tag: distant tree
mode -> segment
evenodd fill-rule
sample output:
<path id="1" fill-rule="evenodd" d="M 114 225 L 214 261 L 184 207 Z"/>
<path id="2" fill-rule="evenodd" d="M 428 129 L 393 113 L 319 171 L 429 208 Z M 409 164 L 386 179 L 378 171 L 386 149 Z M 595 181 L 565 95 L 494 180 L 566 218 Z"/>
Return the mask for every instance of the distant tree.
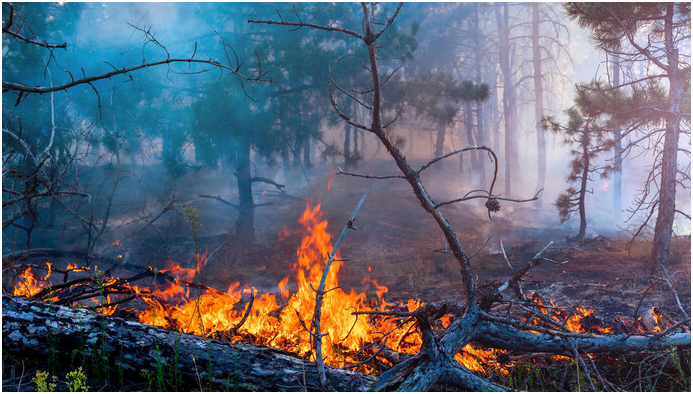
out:
<path id="1" fill-rule="evenodd" d="M 459 84 L 451 74 L 447 73 L 438 73 L 431 75 L 425 76 L 414 79 L 406 83 L 407 99 L 407 103 L 415 112 L 418 117 L 422 117 L 435 123 L 437 131 L 435 142 L 435 151 L 434 155 L 437 157 L 443 154 L 444 145 L 447 128 L 453 123 L 458 113 L 462 108 L 458 103 L 462 98 L 462 91 Z M 437 163 L 435 168 L 442 168 L 442 163 Z"/>
<path id="2" fill-rule="evenodd" d="M 481 145 L 482 138 L 481 126 L 479 123 L 482 103 L 490 97 L 490 92 L 489 87 L 486 83 L 476 84 L 471 81 L 465 80 L 460 83 L 459 87 L 461 100 L 463 104 L 464 112 L 464 127 L 466 131 L 468 146 Z M 485 160 L 482 159 L 483 153 L 471 151 L 471 169 L 474 174 L 479 174 L 480 185 L 485 185 Z M 460 155 L 460 164 L 462 167 L 462 155 Z M 474 122 L 476 112 L 477 123 Z"/>
<path id="3" fill-rule="evenodd" d="M 660 264 L 666 266 L 670 252 L 670 244 L 675 213 L 682 211 L 676 209 L 676 195 L 677 185 L 690 185 L 690 164 L 678 165 L 679 156 L 690 156 L 690 151 L 679 146 L 679 139 L 682 134 L 690 137 L 690 90 L 691 82 L 690 53 L 691 3 L 569 3 L 565 6 L 569 16 L 577 21 L 579 25 L 592 31 L 591 37 L 599 48 L 611 55 L 618 55 L 622 64 L 643 64 L 649 71 L 645 74 L 616 86 L 594 85 L 593 105 L 603 109 L 624 127 L 620 137 L 635 135 L 631 144 L 624 147 L 624 157 L 641 142 L 648 142 L 646 149 L 653 154 L 654 160 L 641 194 L 637 198 L 632 212 L 645 211 L 646 219 L 635 233 L 634 238 L 657 213 L 651 257 L 648 266 L 648 272 L 652 277 Z"/>
<path id="4" fill-rule="evenodd" d="M 554 99 L 547 102 L 559 102 L 556 92 L 561 91 L 561 85 L 567 78 L 560 60 L 572 60 L 568 51 L 569 35 L 567 27 L 561 22 L 558 14 L 552 4 L 531 3 L 529 6 L 531 14 L 531 61 L 534 102 L 534 114 L 535 122 L 533 128 L 536 132 L 537 142 L 537 156 L 538 170 L 536 191 L 542 190 L 545 186 L 546 178 L 546 166 L 547 160 L 546 137 L 541 126 L 541 120 L 546 112 L 545 95 L 553 95 Z M 540 193 L 538 198 L 535 202 L 535 206 L 542 206 L 542 197 Z"/>
<path id="5" fill-rule="evenodd" d="M 517 181 L 520 176 L 520 159 L 518 146 L 517 129 L 518 122 L 517 109 L 517 100 L 515 88 L 515 78 L 513 77 L 512 62 L 513 51 L 510 42 L 509 7 L 508 3 L 503 3 L 495 6 L 495 13 L 498 32 L 498 48 L 499 64 L 503 77 L 503 108 L 505 139 L 504 137 L 505 147 L 505 187 L 504 194 L 511 194 L 511 187 L 513 180 Z"/>
<path id="6" fill-rule="evenodd" d="M 177 58 L 145 28 L 132 27 L 141 33 L 144 41 L 141 51 L 122 51 L 104 44 L 99 50 L 106 60 L 87 64 L 70 51 L 72 43 L 59 43 L 60 39 L 76 34 L 76 21 L 85 13 L 93 17 L 96 24 L 112 17 L 119 8 L 78 3 L 58 4 L 21 4 L 3 3 L 3 136 L 3 228 L 13 226 L 26 232 L 26 247 L 31 249 L 33 228 L 38 224 L 44 225 L 42 214 L 49 210 L 48 226 L 53 222 L 57 204 L 84 229 L 86 249 L 91 252 L 107 228 L 119 183 L 127 174 L 122 161 L 146 150 L 144 140 L 159 137 L 163 146 L 163 160 L 173 164 L 183 163 L 179 150 L 189 136 L 182 127 L 184 116 L 161 116 L 160 109 L 179 114 L 190 107 L 191 100 L 170 89 L 191 90 L 186 86 L 162 83 L 172 81 L 171 74 L 202 74 L 214 69 L 226 71 L 227 80 L 238 82 L 234 87 L 242 92 L 244 82 L 263 82 L 261 65 L 249 61 L 243 70 L 256 72 L 256 77 L 245 77 L 241 71 L 242 60 L 227 57 L 228 63 L 220 63 L 207 56 L 200 57 L 195 42 L 186 50 L 187 57 Z M 130 65 L 122 67 L 114 58 Z M 185 69 L 176 68 L 175 64 L 184 64 Z"/>
<path id="7" fill-rule="evenodd" d="M 566 179 L 569 185 L 578 184 L 577 187 L 569 186 L 565 193 L 560 194 L 555 203 L 562 223 L 567 221 L 575 211 L 579 212 L 580 224 L 578 234 L 568 240 L 575 242 L 581 242 L 585 235 L 587 226 L 586 195 L 589 191 L 587 183 L 593 180 L 592 175 L 598 172 L 602 178 L 607 178 L 613 169 L 611 166 L 600 164 L 597 161 L 599 154 L 612 144 L 610 129 L 599 111 L 589 106 L 588 96 L 591 92 L 583 87 L 578 89 L 575 106 L 566 111 L 568 119 L 565 125 L 560 124 L 548 115 L 543 120 L 543 127 L 562 136 L 565 144 L 570 148 L 571 160 L 569 174 Z"/>

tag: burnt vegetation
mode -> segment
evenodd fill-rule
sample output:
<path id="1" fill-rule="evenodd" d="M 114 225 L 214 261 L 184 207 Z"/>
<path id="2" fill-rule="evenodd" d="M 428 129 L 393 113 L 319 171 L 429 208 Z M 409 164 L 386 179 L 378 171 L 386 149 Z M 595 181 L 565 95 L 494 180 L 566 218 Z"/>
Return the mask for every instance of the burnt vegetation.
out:
<path id="1" fill-rule="evenodd" d="M 444 391 L 690 391 L 690 3 L 488 3 L 182 4 L 3 3 L 3 390 L 218 391 Z M 571 55 L 588 49 L 592 58 L 574 64 Z M 590 40 L 570 42 L 576 33 Z"/>

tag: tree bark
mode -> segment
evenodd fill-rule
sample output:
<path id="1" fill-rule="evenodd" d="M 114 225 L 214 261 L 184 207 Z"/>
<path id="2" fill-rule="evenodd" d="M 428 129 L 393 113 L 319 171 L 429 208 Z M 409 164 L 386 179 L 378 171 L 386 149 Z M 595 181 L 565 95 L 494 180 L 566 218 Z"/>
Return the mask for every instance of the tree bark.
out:
<path id="1" fill-rule="evenodd" d="M 157 365 L 157 357 L 167 371 L 171 368 L 176 368 L 184 387 L 198 388 L 198 374 L 203 386 L 214 391 L 224 391 L 227 387 L 234 390 L 273 391 L 288 391 L 321 390 L 315 363 L 295 357 L 287 352 L 262 346 L 239 344 L 181 333 L 115 317 L 96 314 L 85 309 L 60 306 L 18 298 L 2 296 L 2 315 L 3 355 L 10 355 L 20 360 L 31 359 L 43 361 L 54 359 L 62 365 L 70 365 L 70 356 L 75 349 L 88 357 L 105 342 L 109 368 L 113 377 L 120 367 L 128 377 L 139 377 L 142 369 L 155 370 Z M 331 387 L 338 391 L 367 391 L 374 386 L 376 378 L 367 374 L 325 367 Z M 171 365 L 177 357 L 178 365 Z"/>
<path id="2" fill-rule="evenodd" d="M 616 167 L 614 173 L 613 196 L 614 215 L 617 222 L 621 222 L 622 208 L 622 169 L 623 171 L 622 155 L 623 151 L 621 137 L 621 131 L 619 127 L 616 127 L 613 131 L 613 137 L 615 142 L 614 151 L 614 163 Z M 612 57 L 612 86 L 619 86 L 621 82 L 620 79 L 620 57 L 615 53 Z"/>
<path id="3" fill-rule="evenodd" d="M 668 3 L 665 21 L 665 45 L 668 63 L 669 95 L 668 111 L 666 117 L 664 144 L 662 152 L 661 175 L 658 214 L 655 226 L 652 252 L 648 271 L 651 277 L 655 276 L 657 268 L 660 264 L 667 267 L 675 211 L 677 156 L 681 116 L 681 106 L 684 87 L 686 78 L 690 78 L 690 67 L 687 74 L 678 68 L 678 51 L 674 46 L 672 34 L 673 29 L 672 24 L 674 12 L 674 3 Z"/>
<path id="4" fill-rule="evenodd" d="M 500 66 L 503 76 L 503 110 L 505 122 L 505 187 L 504 194 L 511 195 L 512 180 L 519 177 L 519 156 L 516 131 L 517 121 L 516 102 L 515 91 L 510 62 L 510 51 L 508 22 L 509 18 L 508 4 L 504 3 L 495 9 L 497 23 L 499 34 L 499 56 Z M 501 6 L 504 12 L 501 13 Z"/>
<path id="5" fill-rule="evenodd" d="M 311 138 L 308 134 L 303 142 L 303 165 L 304 169 L 308 170 L 312 167 L 311 152 Z"/>
<path id="6" fill-rule="evenodd" d="M 345 170 L 350 170 L 352 161 L 351 158 L 351 149 L 350 145 L 351 137 L 351 125 L 346 124 L 344 128 L 344 134 L 345 132 L 343 148 L 344 153 L 344 164 Z M 356 131 L 353 139 L 356 141 Z"/>
<path id="7" fill-rule="evenodd" d="M 473 127 L 474 129 L 473 121 L 472 104 L 473 103 L 469 102 L 465 104 L 465 127 L 467 135 L 468 145 L 471 146 L 477 145 L 477 142 L 475 141 Z M 471 173 L 469 179 L 476 174 L 477 176 L 479 173 L 479 166 L 478 162 L 479 158 L 478 152 L 473 151 L 471 152 L 470 167 Z M 460 163 L 462 163 L 462 159 L 464 155 L 460 155 Z"/>
<path id="8" fill-rule="evenodd" d="M 250 144 L 246 142 L 241 142 L 238 147 L 236 162 L 236 174 L 239 198 L 239 210 L 236 222 L 236 237 L 243 243 L 252 243 L 254 240 L 254 203 L 252 193 L 252 184 L 250 170 Z"/>
<path id="9" fill-rule="evenodd" d="M 475 72 L 476 85 L 481 86 L 482 83 L 481 70 L 482 53 L 481 50 L 481 34 L 479 24 L 479 11 L 480 5 L 478 2 L 475 8 L 474 27 Z M 484 128 L 484 115 L 483 111 L 484 105 L 484 101 L 480 100 L 476 100 L 476 117 L 477 119 L 475 141 L 482 146 L 486 140 L 486 131 Z M 480 153 L 478 160 L 479 170 L 479 188 L 485 188 L 486 181 L 485 166 L 485 161 L 484 154 Z"/>
<path id="10" fill-rule="evenodd" d="M 580 226 L 578 234 L 571 240 L 579 242 L 585 237 L 587 223 L 586 222 L 586 213 L 585 200 L 587 183 L 589 175 L 590 158 L 588 148 L 589 138 L 589 126 L 585 126 L 585 128 L 581 134 L 580 143 L 582 147 L 582 165 L 583 165 L 581 177 L 581 182 L 578 199 L 578 210 L 580 218 Z"/>
<path id="11" fill-rule="evenodd" d="M 440 120 L 438 123 L 438 128 L 436 140 L 435 151 L 435 157 L 439 157 L 443 154 L 444 142 L 446 131 L 446 126 L 444 121 Z M 435 168 L 439 170 L 442 169 L 442 160 L 434 165 Z"/>
<path id="12" fill-rule="evenodd" d="M 544 115 L 543 96 L 542 66 L 539 27 L 540 22 L 539 15 L 539 3 L 532 3 L 532 30 L 533 72 L 535 103 L 535 125 L 537 138 L 538 160 L 538 170 L 536 192 L 537 192 L 545 187 L 546 169 L 546 140 L 544 132 L 541 126 L 541 120 Z M 535 202 L 536 207 L 542 207 L 542 194 L 538 194 L 538 198 Z"/>

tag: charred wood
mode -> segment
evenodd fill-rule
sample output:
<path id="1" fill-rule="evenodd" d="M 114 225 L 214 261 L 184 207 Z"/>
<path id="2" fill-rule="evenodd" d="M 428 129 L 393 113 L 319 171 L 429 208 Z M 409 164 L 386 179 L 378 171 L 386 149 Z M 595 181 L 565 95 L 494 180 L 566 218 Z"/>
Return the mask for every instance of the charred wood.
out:
<path id="1" fill-rule="evenodd" d="M 137 376 L 142 369 L 150 369 L 157 364 L 157 357 L 168 369 L 178 353 L 178 371 L 185 387 L 198 387 L 198 377 L 203 384 L 211 384 L 210 388 L 216 391 L 226 387 L 228 378 L 231 383 L 231 388 L 262 391 L 289 391 L 322 390 L 315 363 L 298 358 L 284 351 L 256 345 L 240 344 L 181 333 L 109 316 L 99 315 L 85 309 L 60 306 L 11 297 L 2 296 L 2 316 L 3 354 L 20 359 L 47 360 L 54 354 L 58 356 L 58 362 L 70 363 L 69 356 L 75 348 L 89 354 L 101 348 L 101 341 L 105 340 L 109 365 L 113 369 L 122 368 L 126 374 Z M 325 366 L 330 386 L 339 391 L 367 391 L 375 384 L 376 378 L 365 374 L 333 368 Z M 122 342 L 122 361 L 119 357 Z"/>

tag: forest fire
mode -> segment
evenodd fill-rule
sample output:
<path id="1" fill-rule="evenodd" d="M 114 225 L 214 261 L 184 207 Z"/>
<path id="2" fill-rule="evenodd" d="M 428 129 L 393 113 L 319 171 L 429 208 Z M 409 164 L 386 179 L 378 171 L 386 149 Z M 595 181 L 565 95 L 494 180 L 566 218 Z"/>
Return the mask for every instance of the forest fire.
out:
<path id="1" fill-rule="evenodd" d="M 207 263 L 207 252 L 196 255 L 196 268 L 184 268 L 169 260 L 166 269 L 158 270 L 149 266 L 154 282 L 150 288 L 131 285 L 124 280 L 102 277 L 96 282 L 105 289 L 116 284 L 124 293 L 137 294 L 149 307 L 136 313 L 141 322 L 203 336 L 221 337 L 237 341 L 242 340 L 282 349 L 310 359 L 314 358 L 310 329 L 315 305 L 315 288 L 321 277 L 325 259 L 332 250 L 331 235 L 326 231 L 327 225 L 318 205 L 308 205 L 299 220 L 303 237 L 296 253 L 296 260 L 292 268 L 293 275 L 287 275 L 278 283 L 280 301 L 274 293 L 257 296 L 257 290 L 233 281 L 224 292 L 199 284 L 199 272 Z M 396 352 L 414 354 L 419 351 L 422 340 L 415 320 L 369 315 L 356 315 L 352 312 L 372 311 L 387 312 L 396 306 L 383 299 L 389 288 L 379 285 L 374 278 L 363 278 L 362 284 L 375 287 L 377 298 L 368 300 L 365 292 L 345 291 L 339 285 L 339 272 L 343 262 L 338 255 L 327 278 L 321 325 L 326 335 L 323 339 L 323 355 L 326 364 L 339 367 L 359 362 L 358 356 L 366 344 L 385 343 Z M 543 314 L 562 322 L 570 332 L 608 334 L 614 329 L 594 324 L 593 310 L 577 307 L 566 309 L 557 307 L 550 300 L 545 302 L 533 293 L 531 298 Z M 499 364 L 496 359 L 504 351 L 479 349 L 467 344 L 455 357 L 458 363 L 473 371 L 480 372 L 493 370 L 507 375 L 511 363 Z M 48 280 L 54 266 L 46 261 L 48 273 L 43 277 L 37 277 L 29 266 L 21 276 L 21 282 L 15 285 L 14 296 L 31 297 L 52 286 Z M 88 299 L 88 305 L 107 305 L 98 310 L 105 314 L 113 314 L 118 304 L 111 297 L 116 291 L 106 291 L 101 296 Z M 419 299 L 411 299 L 402 307 L 411 313 L 424 305 Z M 67 271 L 78 272 L 91 270 L 71 263 L 67 266 Z M 439 319 L 443 329 L 449 325 L 451 316 L 448 314 Z M 288 283 L 295 280 L 298 290 L 290 295 Z M 156 284 L 159 274 L 170 279 L 162 286 Z M 540 324 L 539 317 L 529 317 L 525 320 L 536 325 Z M 284 228 L 278 237 L 285 238 L 292 232 Z M 245 294 L 252 300 L 245 306 L 241 301 Z M 83 300 L 73 304 L 85 305 Z M 57 295 L 48 299 L 57 301 Z M 78 279 L 72 286 L 81 284 Z M 100 275 L 95 266 L 94 273 Z"/>

